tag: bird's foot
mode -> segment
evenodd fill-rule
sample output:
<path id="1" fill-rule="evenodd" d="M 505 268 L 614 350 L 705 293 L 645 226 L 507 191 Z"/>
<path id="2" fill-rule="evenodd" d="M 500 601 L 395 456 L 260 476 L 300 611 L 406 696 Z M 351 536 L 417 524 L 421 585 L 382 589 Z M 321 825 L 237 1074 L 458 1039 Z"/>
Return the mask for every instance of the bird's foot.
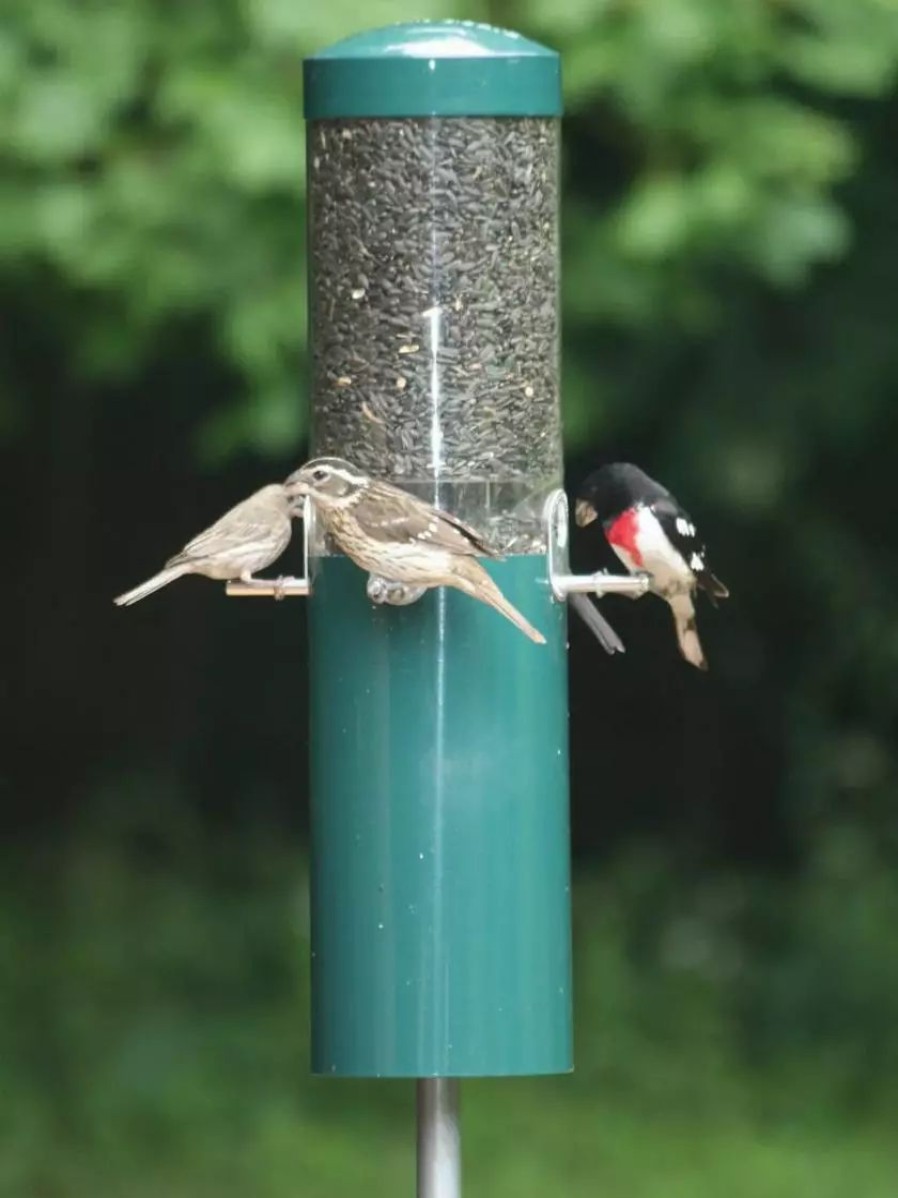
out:
<path id="1" fill-rule="evenodd" d="M 409 605 L 421 598 L 427 588 L 390 580 L 377 575 L 371 574 L 368 579 L 366 590 L 368 596 L 371 601 L 381 605 L 385 604 L 399 606 Z"/>
<path id="2" fill-rule="evenodd" d="M 270 587 L 272 584 L 270 580 L 257 578 L 251 574 L 243 575 L 239 578 L 239 582 L 244 586 L 252 590 L 261 590 Z"/>
<path id="3" fill-rule="evenodd" d="M 642 583 L 643 589 L 633 589 L 621 592 L 626 597 L 632 600 L 636 600 L 640 598 L 650 590 L 652 578 L 651 574 L 646 571 L 634 571 L 630 577 L 637 583 Z"/>

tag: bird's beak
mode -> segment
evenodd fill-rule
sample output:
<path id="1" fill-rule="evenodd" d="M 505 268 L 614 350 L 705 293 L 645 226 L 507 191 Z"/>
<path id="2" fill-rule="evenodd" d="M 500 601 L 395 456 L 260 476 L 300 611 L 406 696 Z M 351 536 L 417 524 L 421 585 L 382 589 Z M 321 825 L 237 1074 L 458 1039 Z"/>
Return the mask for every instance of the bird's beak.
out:
<path id="1" fill-rule="evenodd" d="M 597 517 L 596 511 L 588 501 L 583 499 L 578 499 L 575 505 L 575 521 L 578 526 L 583 527 L 594 521 Z"/>
<path id="2" fill-rule="evenodd" d="M 309 493 L 309 489 L 308 484 L 302 475 L 302 471 L 298 470 L 291 474 L 285 481 L 283 485 L 288 494 L 292 498 L 301 498 Z"/>

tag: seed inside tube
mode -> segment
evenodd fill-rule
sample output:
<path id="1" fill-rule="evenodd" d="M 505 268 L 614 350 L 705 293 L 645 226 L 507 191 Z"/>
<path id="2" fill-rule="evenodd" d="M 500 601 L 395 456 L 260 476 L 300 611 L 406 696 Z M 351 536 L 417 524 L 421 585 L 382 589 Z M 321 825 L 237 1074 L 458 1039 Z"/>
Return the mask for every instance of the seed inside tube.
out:
<path id="1" fill-rule="evenodd" d="M 361 408 L 362 412 L 366 419 L 378 424 L 383 425 L 384 423 L 383 419 L 376 414 L 375 414 L 366 401 L 362 401 Z"/>
<path id="2" fill-rule="evenodd" d="M 558 422 L 557 220 L 557 122 L 531 118 L 454 118 L 423 121 L 382 119 L 313 122 L 310 133 L 309 173 L 312 343 L 313 453 L 344 456 L 364 471 L 399 482 L 437 479 L 451 508 L 455 491 L 474 506 L 458 510 L 502 551 L 539 552 L 545 543 L 541 517 L 546 490 L 561 482 L 561 449 Z"/>

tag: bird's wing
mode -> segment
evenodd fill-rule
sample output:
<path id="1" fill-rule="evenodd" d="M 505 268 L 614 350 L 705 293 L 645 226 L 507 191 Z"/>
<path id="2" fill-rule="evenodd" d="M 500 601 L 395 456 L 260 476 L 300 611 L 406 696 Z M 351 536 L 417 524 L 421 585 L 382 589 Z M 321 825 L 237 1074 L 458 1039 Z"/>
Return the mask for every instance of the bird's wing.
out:
<path id="1" fill-rule="evenodd" d="M 277 522 L 281 517 L 268 498 L 257 493 L 233 507 L 211 526 L 196 536 L 177 554 L 166 562 L 166 567 L 182 564 L 228 553 L 232 549 L 257 542 L 263 543 L 271 538 Z"/>
<path id="2" fill-rule="evenodd" d="M 706 548 L 698 536 L 694 522 L 675 500 L 662 498 L 651 503 L 650 508 L 670 542 L 683 558 L 695 576 L 696 584 L 707 593 L 712 602 L 717 598 L 726 598 L 729 593 L 725 585 L 713 574 L 708 563 Z"/>
<path id="3" fill-rule="evenodd" d="M 354 514 L 366 533 L 375 540 L 384 542 L 419 543 L 462 555 L 483 555 L 497 557 L 496 553 L 477 531 L 452 515 L 432 507 L 409 493 L 381 483 L 360 499 L 354 508 Z"/>

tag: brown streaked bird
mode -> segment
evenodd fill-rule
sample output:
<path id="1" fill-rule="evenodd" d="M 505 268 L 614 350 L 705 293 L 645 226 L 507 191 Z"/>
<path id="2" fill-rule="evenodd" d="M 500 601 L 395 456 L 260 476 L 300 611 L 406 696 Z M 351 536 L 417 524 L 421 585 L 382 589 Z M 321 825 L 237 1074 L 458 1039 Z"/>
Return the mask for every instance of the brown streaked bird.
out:
<path id="1" fill-rule="evenodd" d="M 215 523 L 188 543 L 182 551 L 168 560 L 163 570 L 138 586 L 116 598 L 114 602 L 120 606 L 133 604 L 184 575 L 195 574 L 221 581 L 236 580 L 251 582 L 255 573 L 273 563 L 285 550 L 291 538 L 292 528 L 291 509 L 292 501 L 282 483 L 264 487 L 231 509 Z"/>
<path id="2" fill-rule="evenodd" d="M 361 568 L 388 581 L 426 587 L 450 586 L 494 608 L 537 644 L 546 642 L 542 634 L 508 601 L 476 557 L 499 557 L 477 531 L 452 515 L 435 508 L 393 484 L 370 477 L 342 459 L 327 457 L 310 461 L 286 479 L 285 487 L 290 496 L 310 496 L 318 518 L 340 549 Z"/>

